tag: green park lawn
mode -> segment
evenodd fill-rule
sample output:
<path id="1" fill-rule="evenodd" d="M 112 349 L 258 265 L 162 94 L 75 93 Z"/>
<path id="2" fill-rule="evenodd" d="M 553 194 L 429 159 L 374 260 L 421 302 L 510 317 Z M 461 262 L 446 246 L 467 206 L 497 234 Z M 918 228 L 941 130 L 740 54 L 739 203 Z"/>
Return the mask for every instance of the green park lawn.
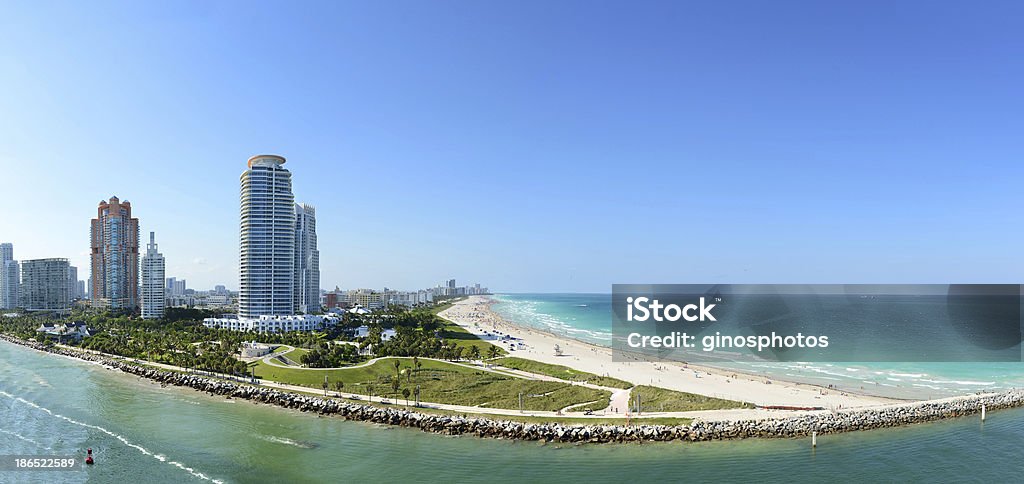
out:
<path id="1" fill-rule="evenodd" d="M 641 410 L 649 412 L 680 412 L 685 411 L 754 408 L 754 405 L 748 403 L 721 399 L 649 386 L 642 386 L 634 387 L 631 393 L 631 402 L 635 402 L 638 395 L 640 396 Z"/>
<path id="2" fill-rule="evenodd" d="M 505 367 L 522 371 L 550 376 L 570 381 L 584 382 L 596 385 L 624 389 L 635 386 L 628 382 L 614 378 L 601 376 L 586 372 L 575 370 L 566 366 L 549 364 L 516 357 L 506 357 L 493 360 L 491 362 Z"/>
<path id="3" fill-rule="evenodd" d="M 301 357 L 310 351 L 308 349 L 300 348 L 295 348 L 283 354 L 282 355 L 291 360 L 301 365 Z"/>
<path id="4" fill-rule="evenodd" d="M 468 357 L 469 353 L 469 347 L 474 346 L 478 347 L 482 359 L 488 358 L 489 352 L 489 348 L 493 346 L 498 349 L 497 356 L 503 356 L 508 353 L 499 346 L 483 340 L 460 326 L 447 320 L 443 320 L 444 324 L 441 329 L 441 336 L 445 341 L 454 342 L 457 346 L 464 347 L 463 357 Z"/>
<path id="5" fill-rule="evenodd" d="M 420 360 L 420 369 L 412 369 L 412 358 L 385 358 L 365 367 L 318 370 L 294 368 L 280 368 L 264 364 L 260 361 L 252 365 L 255 375 L 262 379 L 320 389 L 326 374 L 330 390 L 335 391 L 334 381 L 344 382 L 343 392 L 362 394 L 386 395 L 393 399 L 405 400 L 401 395 L 402 388 L 413 390 L 419 385 L 421 401 L 459 405 L 514 409 L 519 408 L 519 393 L 523 394 L 523 408 L 527 410 L 543 410 L 554 411 L 573 405 L 594 402 L 590 405 L 572 409 L 576 411 L 587 409 L 599 410 L 608 407 L 610 392 L 561 383 L 529 380 L 432 360 Z M 401 374 L 399 391 L 393 391 L 391 382 L 396 373 L 394 361 L 400 361 L 400 371 L 409 370 Z"/>

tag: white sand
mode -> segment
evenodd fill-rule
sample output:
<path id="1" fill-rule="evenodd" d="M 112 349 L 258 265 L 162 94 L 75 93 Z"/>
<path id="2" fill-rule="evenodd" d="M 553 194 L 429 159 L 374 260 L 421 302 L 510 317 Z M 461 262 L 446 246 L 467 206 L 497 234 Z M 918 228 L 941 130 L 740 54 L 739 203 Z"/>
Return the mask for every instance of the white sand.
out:
<path id="1" fill-rule="evenodd" d="M 586 343 L 535 329 L 518 326 L 506 321 L 490 309 L 493 300 L 485 296 L 472 296 L 455 304 L 440 315 L 485 339 L 493 339 L 484 332 L 500 332 L 521 339 L 527 347 L 511 351 L 509 355 L 552 364 L 564 365 L 575 369 L 625 380 L 637 384 L 651 385 L 668 389 L 763 405 L 780 405 L 806 407 L 824 407 L 828 409 L 843 409 L 896 403 L 896 400 L 841 392 L 812 385 L 794 383 L 771 379 L 768 385 L 764 376 L 745 375 L 722 370 L 679 363 L 639 361 L 631 362 L 613 362 L 611 349 Z M 554 351 L 555 344 L 562 350 L 562 356 L 557 356 Z M 498 344 L 508 350 L 508 344 Z"/>

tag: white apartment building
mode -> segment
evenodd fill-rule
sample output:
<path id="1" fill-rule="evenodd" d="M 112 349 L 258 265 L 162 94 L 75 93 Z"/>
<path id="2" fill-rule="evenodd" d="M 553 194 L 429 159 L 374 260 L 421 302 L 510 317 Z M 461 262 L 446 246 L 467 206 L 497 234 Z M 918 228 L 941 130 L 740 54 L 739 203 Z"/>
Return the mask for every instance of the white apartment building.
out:
<path id="1" fill-rule="evenodd" d="M 20 284 L 20 267 L 18 262 L 13 259 L 13 244 L 9 243 L 0 243 L 0 309 L 13 309 L 18 307 L 18 300 Z"/>
<path id="2" fill-rule="evenodd" d="M 248 169 L 240 176 L 240 272 L 239 317 L 247 321 L 264 316 L 286 316 L 295 313 L 295 211 L 290 172 L 284 168 L 285 158 L 274 155 L 257 155 L 248 159 Z"/>
<path id="3" fill-rule="evenodd" d="M 311 313 L 320 311 L 320 287 L 319 254 L 317 247 L 316 220 L 315 207 L 305 204 L 295 204 L 295 211 L 295 282 L 294 305 L 296 313 Z"/>
<path id="4" fill-rule="evenodd" d="M 235 331 L 250 331 L 275 333 L 293 331 L 313 331 L 335 326 L 340 319 L 330 315 L 297 315 L 275 316 L 265 315 L 257 318 L 244 318 L 232 317 L 210 318 L 204 319 L 203 324 L 206 328 L 225 329 Z"/>
<path id="5" fill-rule="evenodd" d="M 387 304 L 386 293 L 374 291 L 370 289 L 358 289 L 346 291 L 338 297 L 340 303 L 346 303 L 348 307 L 360 306 L 370 310 L 383 309 Z"/>
<path id="6" fill-rule="evenodd" d="M 141 294 L 142 308 L 141 312 L 144 319 L 157 319 L 162 317 L 165 312 L 166 297 L 165 292 L 166 287 L 165 280 L 165 260 L 163 255 L 158 252 L 158 247 L 155 241 L 155 233 L 150 231 L 150 240 L 141 263 Z"/>
<path id="7" fill-rule="evenodd" d="M 70 310 L 70 302 L 68 281 L 69 277 L 69 264 L 67 259 L 59 258 L 28 260 L 22 262 L 21 267 L 22 276 L 21 293 L 19 297 L 19 306 L 31 311 L 49 311 L 66 312 Z"/>

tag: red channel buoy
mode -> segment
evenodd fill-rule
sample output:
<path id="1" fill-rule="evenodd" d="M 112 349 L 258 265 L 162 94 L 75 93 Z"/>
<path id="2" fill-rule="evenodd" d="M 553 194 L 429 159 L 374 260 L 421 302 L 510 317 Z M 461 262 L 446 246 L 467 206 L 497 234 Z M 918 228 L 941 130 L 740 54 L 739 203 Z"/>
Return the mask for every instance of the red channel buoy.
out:
<path id="1" fill-rule="evenodd" d="M 92 465 L 94 464 L 94 460 L 92 456 L 92 449 L 91 448 L 87 449 L 87 457 L 84 462 L 88 465 Z"/>

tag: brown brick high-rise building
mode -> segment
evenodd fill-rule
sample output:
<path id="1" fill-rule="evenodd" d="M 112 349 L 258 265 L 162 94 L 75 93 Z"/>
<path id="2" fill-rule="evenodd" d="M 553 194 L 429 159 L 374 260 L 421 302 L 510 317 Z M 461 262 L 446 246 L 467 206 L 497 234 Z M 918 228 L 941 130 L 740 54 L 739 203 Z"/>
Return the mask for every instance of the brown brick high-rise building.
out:
<path id="1" fill-rule="evenodd" d="M 108 201 L 100 201 L 96 218 L 91 221 L 91 263 L 92 281 L 91 292 L 93 307 L 134 310 L 138 305 L 139 243 L 139 224 L 137 219 L 131 217 L 131 205 L 129 201 L 120 202 L 117 197 L 113 197 Z"/>

